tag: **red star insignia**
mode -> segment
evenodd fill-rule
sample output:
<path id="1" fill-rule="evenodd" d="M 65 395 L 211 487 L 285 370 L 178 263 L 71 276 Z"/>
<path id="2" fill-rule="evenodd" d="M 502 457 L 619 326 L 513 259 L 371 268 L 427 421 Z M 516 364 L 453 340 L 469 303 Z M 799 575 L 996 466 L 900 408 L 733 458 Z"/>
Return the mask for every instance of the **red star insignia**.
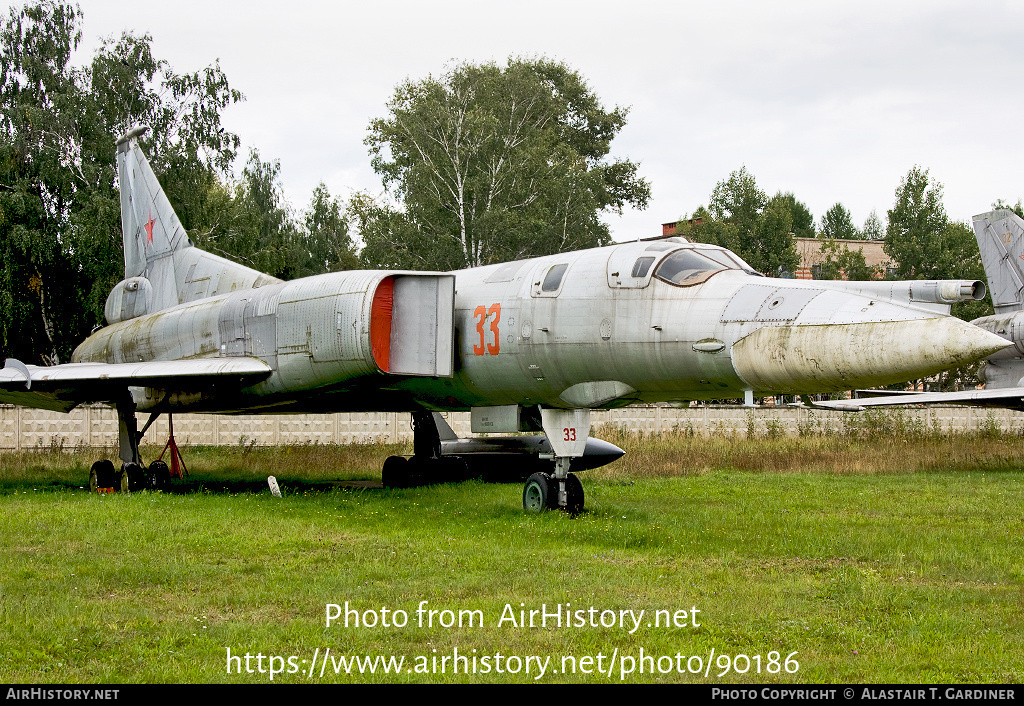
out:
<path id="1" fill-rule="evenodd" d="M 151 211 L 150 213 L 148 222 L 144 226 L 147 233 L 147 243 L 153 243 L 153 229 L 155 222 L 153 218 L 152 220 Z"/>

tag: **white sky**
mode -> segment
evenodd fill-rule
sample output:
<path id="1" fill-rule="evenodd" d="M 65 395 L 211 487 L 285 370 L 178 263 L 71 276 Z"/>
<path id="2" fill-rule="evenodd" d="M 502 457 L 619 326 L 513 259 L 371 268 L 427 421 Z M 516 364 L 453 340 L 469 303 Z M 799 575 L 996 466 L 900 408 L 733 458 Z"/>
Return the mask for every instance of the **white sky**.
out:
<path id="1" fill-rule="evenodd" d="M 917 163 L 944 185 L 944 203 L 951 218 L 967 221 L 999 197 L 1013 203 L 1024 197 L 1021 141 L 1024 3 L 945 0 L 825 2 L 723 0 L 606 2 L 602 0 L 309 2 L 190 0 L 126 3 L 121 0 L 83 0 L 83 43 L 78 62 L 86 62 L 101 38 L 127 31 L 152 34 L 155 54 L 178 72 L 194 72 L 218 59 L 229 80 L 248 100 L 227 110 L 223 123 L 244 140 L 238 171 L 250 146 L 258 149 L 263 159 L 279 159 L 286 198 L 298 210 L 306 205 L 318 181 L 345 199 L 355 190 L 382 191 L 363 141 L 371 118 L 383 116 L 395 85 L 403 79 L 443 74 L 450 60 L 478 62 L 539 55 L 565 62 L 582 74 L 606 106 L 630 106 L 628 124 L 612 144 L 612 155 L 637 161 L 654 194 L 648 210 L 606 217 L 617 240 L 660 234 L 660 225 L 705 205 L 715 184 L 745 164 L 765 192 L 792 191 L 819 218 L 836 201 L 844 203 L 860 226 L 873 208 L 884 218 L 901 178 Z"/>

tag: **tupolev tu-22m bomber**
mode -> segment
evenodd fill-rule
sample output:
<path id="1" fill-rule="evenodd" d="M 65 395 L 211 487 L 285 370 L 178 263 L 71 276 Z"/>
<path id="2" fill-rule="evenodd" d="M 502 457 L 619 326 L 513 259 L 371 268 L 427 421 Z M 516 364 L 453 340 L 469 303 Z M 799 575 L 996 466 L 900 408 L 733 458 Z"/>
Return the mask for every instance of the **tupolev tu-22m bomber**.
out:
<path id="1" fill-rule="evenodd" d="M 126 278 L 114 287 L 105 304 L 106 324 L 76 348 L 72 363 L 41 368 L 9 359 L 0 374 L 0 401 L 67 412 L 79 404 L 97 402 L 114 406 L 118 413 L 121 472 L 108 460 L 95 463 L 90 485 L 129 484 L 166 473 L 143 465 L 138 441 L 158 415 L 185 411 L 229 414 L 403 411 L 413 415 L 413 457 L 388 457 L 382 475 L 386 486 L 469 470 L 473 464 L 512 460 L 527 479 L 523 493 L 524 508 L 582 510 L 585 496 L 576 472 L 615 460 L 623 451 L 589 436 L 591 410 L 646 403 L 826 392 L 881 385 L 917 378 L 986 356 L 1010 344 L 1005 339 L 948 315 L 950 303 L 985 295 L 984 283 L 967 281 L 858 282 L 802 281 L 762 277 L 730 250 L 675 238 L 633 242 L 451 272 L 342 271 L 285 282 L 198 249 L 189 240 L 137 142 L 146 128 L 136 128 L 116 142 Z M 473 432 L 513 434 L 505 437 L 457 438 L 439 412 L 470 410 Z M 151 416 L 140 434 L 135 416 L 142 411 Z"/>

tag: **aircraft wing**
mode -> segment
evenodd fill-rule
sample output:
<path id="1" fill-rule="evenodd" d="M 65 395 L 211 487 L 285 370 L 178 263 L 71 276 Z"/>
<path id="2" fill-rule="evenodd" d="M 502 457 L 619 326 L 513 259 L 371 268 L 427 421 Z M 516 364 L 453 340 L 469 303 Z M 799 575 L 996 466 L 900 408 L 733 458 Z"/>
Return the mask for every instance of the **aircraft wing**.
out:
<path id="1" fill-rule="evenodd" d="M 894 406 L 903 406 L 917 404 L 942 404 L 993 407 L 1005 408 L 1024 411 L 1024 387 L 1010 387 L 1004 388 L 973 390 L 954 392 L 921 392 L 880 393 L 884 396 L 846 400 L 815 402 L 813 407 L 817 407 L 847 411 L 862 411 L 869 407 Z M 862 391 L 873 393 L 877 391 Z"/>
<path id="2" fill-rule="evenodd" d="M 268 377 L 272 371 L 266 363 L 256 358 L 242 357 L 195 359 L 114 364 L 98 363 L 75 363 L 44 367 L 28 365 L 9 358 L 0 373 L 0 403 L 14 404 L 63 412 L 67 412 L 80 404 L 94 402 L 111 402 L 123 396 L 127 387 L 143 387 L 166 388 L 175 390 L 192 389 L 210 384 L 216 380 L 230 379 L 247 386 Z"/>

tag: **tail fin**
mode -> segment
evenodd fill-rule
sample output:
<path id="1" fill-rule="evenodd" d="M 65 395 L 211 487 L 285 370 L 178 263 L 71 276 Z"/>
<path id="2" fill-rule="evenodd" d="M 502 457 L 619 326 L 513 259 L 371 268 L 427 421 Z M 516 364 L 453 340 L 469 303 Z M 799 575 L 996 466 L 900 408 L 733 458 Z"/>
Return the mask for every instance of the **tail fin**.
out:
<path id="1" fill-rule="evenodd" d="M 973 224 L 995 309 L 996 314 L 1024 309 L 1024 220 L 1010 210 L 1002 209 L 974 216 Z"/>
<path id="2" fill-rule="evenodd" d="M 151 278 L 154 264 L 165 260 L 174 252 L 191 245 L 183 228 L 137 141 L 149 128 L 136 127 L 117 141 L 117 162 L 120 193 L 126 279 L 141 276 L 149 269 Z"/>
<path id="3" fill-rule="evenodd" d="M 132 278 L 146 278 L 149 282 L 145 308 L 135 307 L 129 315 L 118 303 L 108 312 L 108 322 L 160 310 L 186 302 L 238 289 L 245 289 L 276 283 L 280 280 L 193 247 L 138 142 L 138 138 L 147 131 L 148 127 L 136 127 L 118 140 L 116 146 L 125 264 L 125 279 L 111 295 L 119 303 L 118 288 L 134 291 L 139 287 Z"/>

